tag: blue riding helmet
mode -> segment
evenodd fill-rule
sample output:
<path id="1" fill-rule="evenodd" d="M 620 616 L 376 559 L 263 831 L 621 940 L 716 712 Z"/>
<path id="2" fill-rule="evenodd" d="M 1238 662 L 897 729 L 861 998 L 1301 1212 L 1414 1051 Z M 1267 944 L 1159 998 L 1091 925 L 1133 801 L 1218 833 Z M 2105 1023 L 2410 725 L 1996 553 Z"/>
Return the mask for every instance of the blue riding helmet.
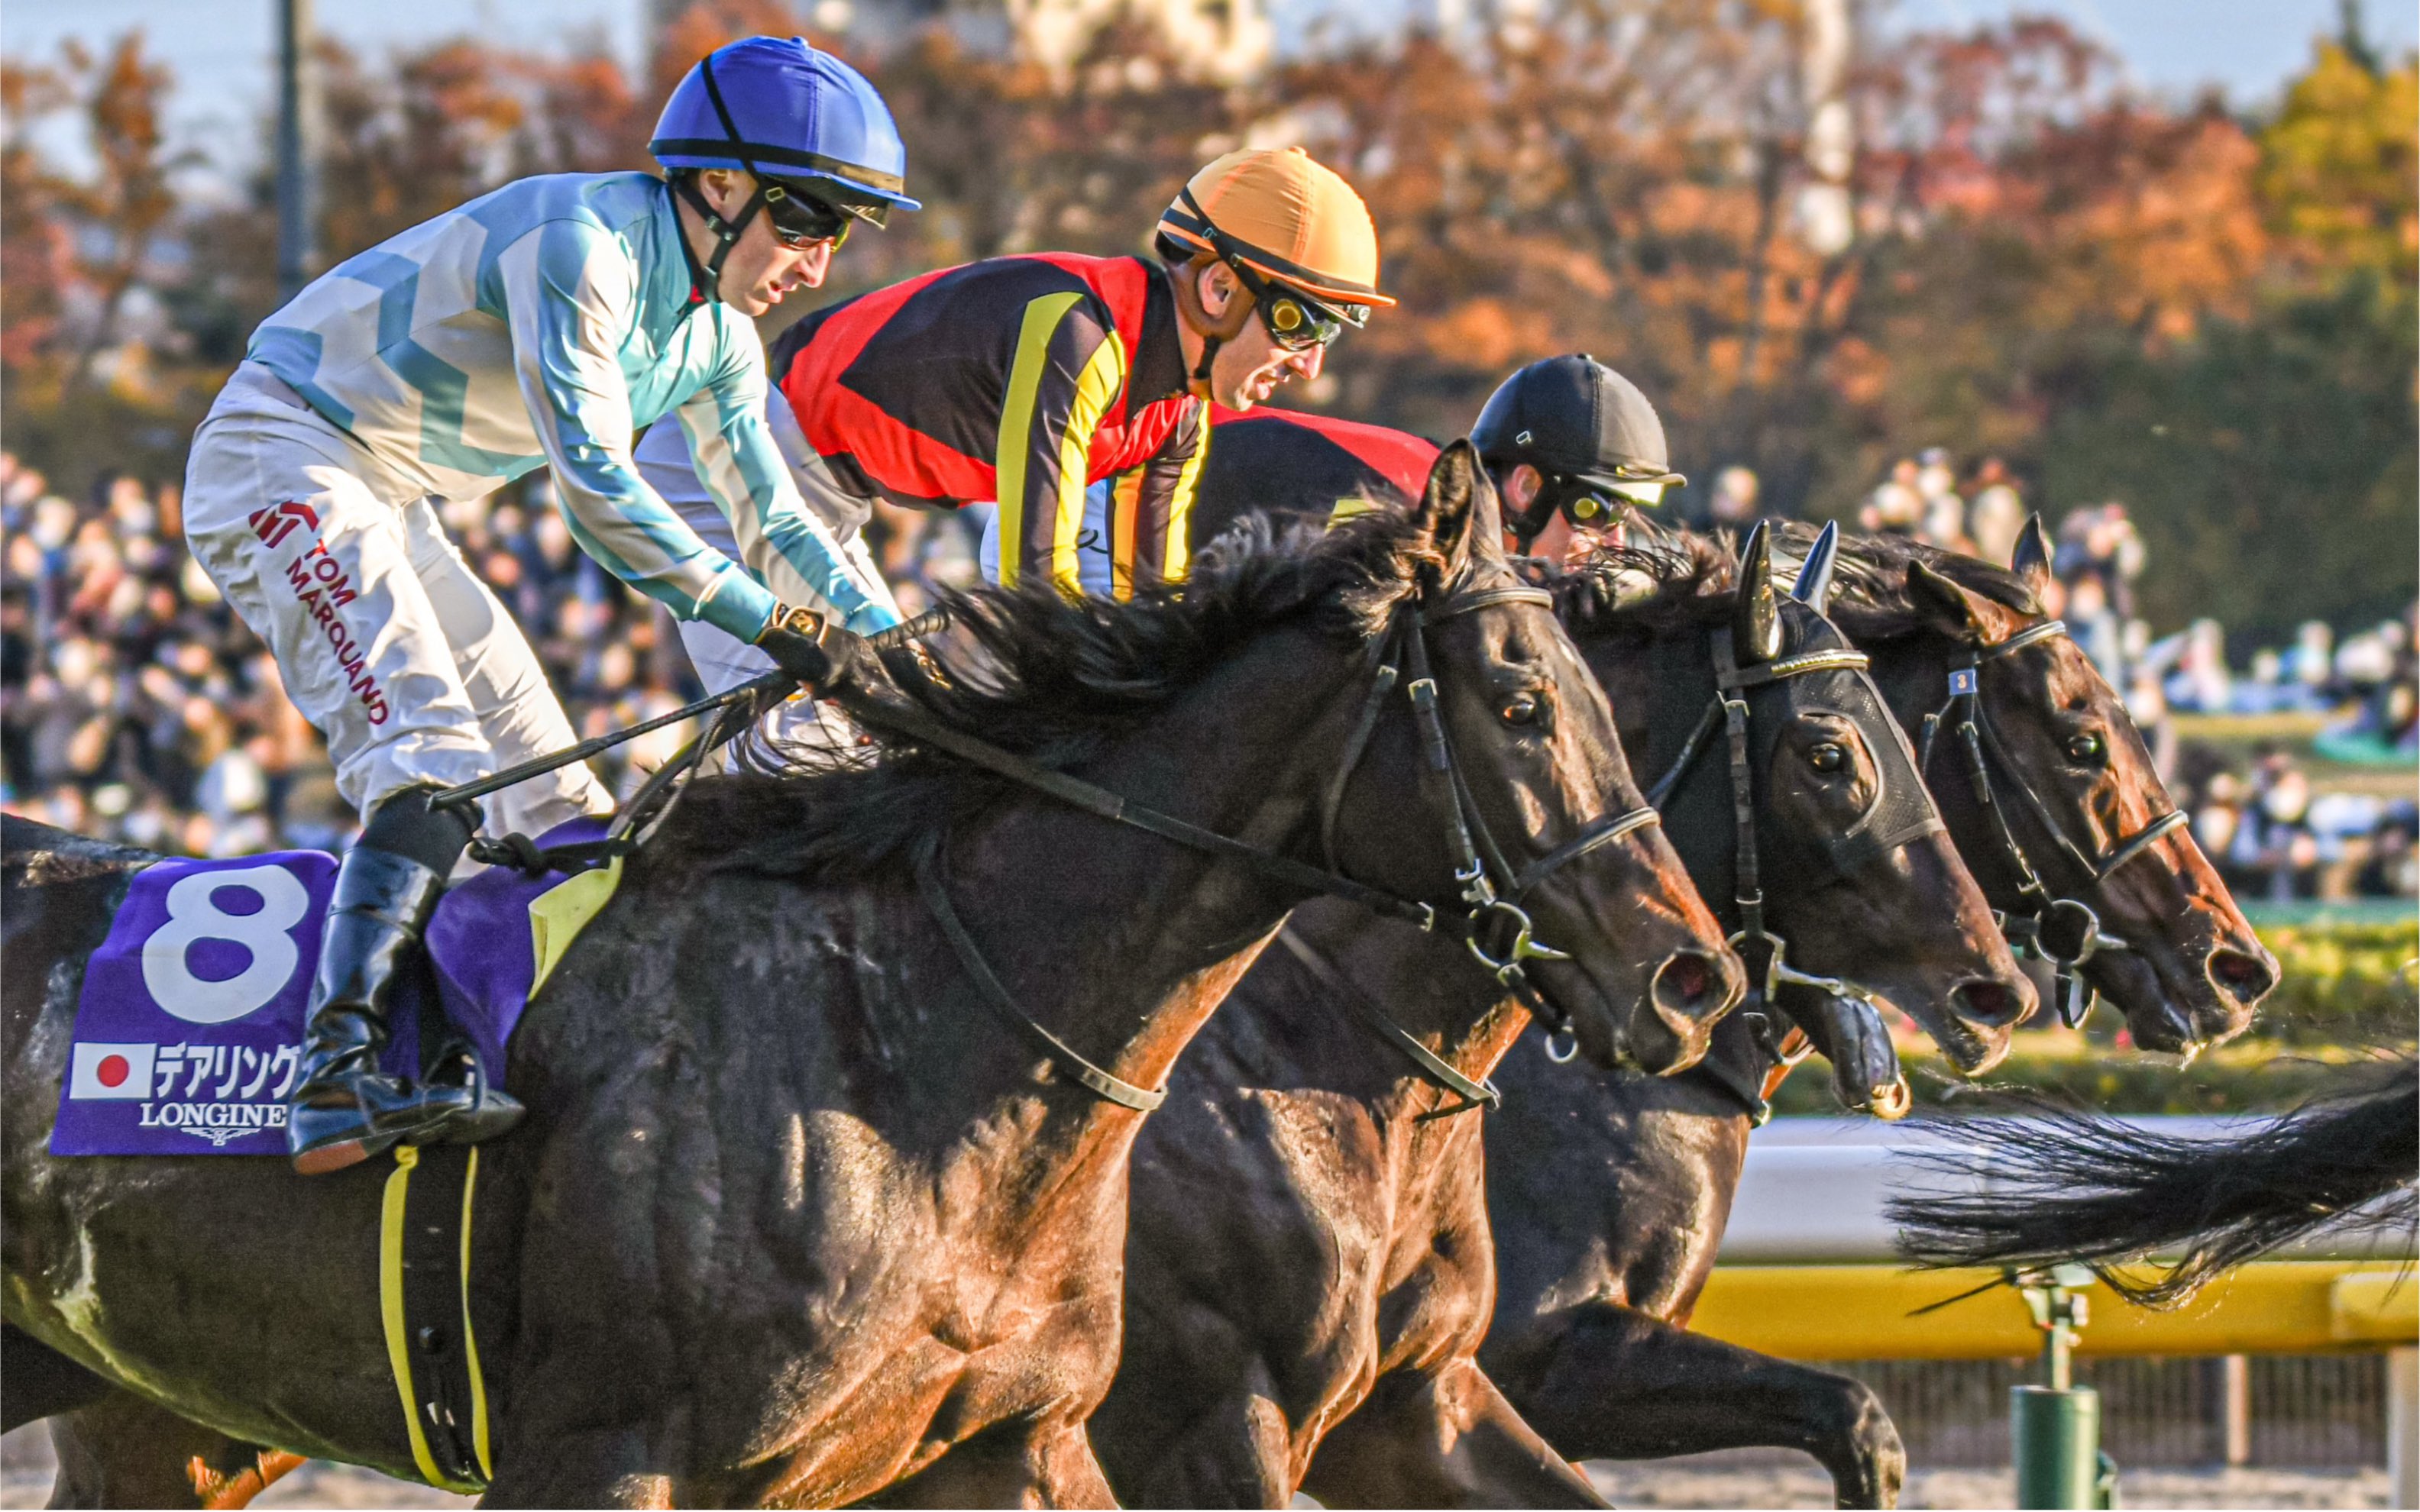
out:
<path id="1" fill-rule="evenodd" d="M 880 224 L 891 208 L 917 210 L 922 205 L 903 193 L 906 153 L 892 114 L 874 85 L 853 68 L 799 39 L 754 37 L 720 48 L 690 69 L 669 99 L 649 145 L 650 153 L 667 168 L 733 168 L 746 170 L 760 180 L 784 180 L 854 215 Z"/>

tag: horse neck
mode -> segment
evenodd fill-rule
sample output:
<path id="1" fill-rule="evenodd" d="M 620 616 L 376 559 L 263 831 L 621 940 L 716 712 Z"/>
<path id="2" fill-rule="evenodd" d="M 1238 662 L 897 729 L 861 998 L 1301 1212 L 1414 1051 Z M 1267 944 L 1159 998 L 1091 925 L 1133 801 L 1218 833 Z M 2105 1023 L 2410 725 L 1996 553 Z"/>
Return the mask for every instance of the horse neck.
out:
<path id="1" fill-rule="evenodd" d="M 1349 904 L 1315 902 L 1293 913 L 1285 928 L 1320 956 L 1352 991 L 1467 1077 L 1487 1078 L 1529 1024 L 1528 1012 L 1493 985 L 1463 946 L 1371 918 Z M 1235 1001 L 1210 1032 L 1227 1039 L 1234 1053 L 1225 1057 L 1268 1086 L 1332 1092 L 1360 1100 L 1380 1125 L 1460 1101 L 1380 1038 L 1352 1003 L 1343 1002 L 1282 949 L 1270 951 L 1238 989 Z"/>
<path id="2" fill-rule="evenodd" d="M 1129 1082 L 1160 1087 L 1175 1058 L 1248 968 L 1295 898 L 1249 867 L 1038 797 L 1020 801 L 950 845 L 949 871 L 956 904 L 995 971 L 1026 1010 L 1076 1049 Z M 1079 774 L 1128 799 L 1270 850 L 1300 856 L 1315 828 L 1322 789 L 1342 759 L 1347 725 L 1361 706 L 1361 658 L 1307 632 L 1277 632 L 1231 660 Z"/>
<path id="3" fill-rule="evenodd" d="M 1710 629 L 1695 624 L 1666 628 L 1644 640 L 1584 636 L 1580 643 L 1585 659 L 1607 694 L 1626 757 L 1644 788 L 1661 779 L 1716 694 Z M 1695 887 L 1727 932 L 1741 924 L 1732 893 L 1737 872 L 1737 834 L 1728 775 L 1729 747 L 1720 727 L 1706 738 L 1678 787 L 1661 799 L 1662 826 Z M 1717 1026 L 1707 1057 L 1726 1064 L 1744 1086 L 1760 1080 L 1769 1063 L 1765 1053 L 1733 1014 Z"/>
<path id="4" fill-rule="evenodd" d="M 1662 779 L 1716 695 L 1710 629 L 1692 623 L 1660 629 L 1649 636 L 1581 634 L 1582 656 L 1606 693 L 1625 756 L 1644 791 Z M 1727 930 L 1739 925 L 1733 899 L 1737 837 L 1728 776 L 1729 748 L 1719 726 L 1702 743 L 1678 787 L 1659 801 L 1665 833 L 1699 891 Z"/>

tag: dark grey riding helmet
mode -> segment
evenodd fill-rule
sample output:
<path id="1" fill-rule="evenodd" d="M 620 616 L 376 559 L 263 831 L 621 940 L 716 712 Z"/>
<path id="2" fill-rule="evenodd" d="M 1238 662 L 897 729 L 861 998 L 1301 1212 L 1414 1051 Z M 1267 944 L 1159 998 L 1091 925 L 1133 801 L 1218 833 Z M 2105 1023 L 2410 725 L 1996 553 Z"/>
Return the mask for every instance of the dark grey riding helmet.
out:
<path id="1" fill-rule="evenodd" d="M 1635 384 L 1584 352 L 1532 362 L 1504 381 L 1485 404 L 1470 437 L 1485 463 L 1499 472 L 1525 461 L 1547 476 L 1550 484 L 1526 517 L 1507 520 L 1525 542 L 1537 534 L 1559 508 L 1578 524 L 1601 523 L 1621 498 L 1652 505 L 1667 487 L 1687 481 L 1670 469 L 1665 432 L 1653 406 Z"/>

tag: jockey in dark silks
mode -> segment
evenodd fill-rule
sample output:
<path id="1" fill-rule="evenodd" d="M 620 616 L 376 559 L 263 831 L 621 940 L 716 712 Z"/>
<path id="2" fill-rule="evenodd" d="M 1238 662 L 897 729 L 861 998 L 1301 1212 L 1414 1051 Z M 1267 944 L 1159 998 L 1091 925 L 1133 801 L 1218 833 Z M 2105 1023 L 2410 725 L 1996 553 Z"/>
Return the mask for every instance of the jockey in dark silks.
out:
<path id="1" fill-rule="evenodd" d="M 849 549 L 876 501 L 921 509 L 990 508 L 981 556 L 985 575 L 1006 587 L 1043 582 L 1067 596 L 1130 597 L 1137 590 L 1183 581 L 1189 568 L 1193 509 L 1206 449 L 1205 405 L 1249 410 L 1285 382 L 1318 377 L 1327 345 L 1393 300 L 1377 290 L 1379 245 L 1367 208 L 1344 180 L 1297 148 L 1236 150 L 1198 170 L 1159 219 L 1154 258 L 1040 253 L 999 256 L 923 275 L 811 313 L 773 342 L 768 418 L 803 498 Z M 659 424 L 639 444 L 639 463 L 676 510 L 712 539 L 714 509 L 693 479 L 678 427 Z M 716 690 L 744 682 L 768 665 L 752 648 L 706 625 L 685 625 L 682 638 L 704 682 Z M 795 699 L 775 713 L 770 733 L 792 745 L 822 741 L 812 702 Z"/>
<path id="2" fill-rule="evenodd" d="M 917 206 L 900 193 L 905 155 L 888 108 L 861 75 L 796 39 L 755 38 L 717 51 L 675 91 L 650 148 L 671 174 L 555 175 L 514 183 L 342 262 L 264 322 L 194 442 L 184 499 L 187 534 L 197 560 L 275 656 L 290 698 L 327 737 L 340 792 L 365 814 L 365 831 L 338 870 L 287 1125 L 289 1153 L 304 1175 L 342 1168 L 396 1145 L 490 1138 L 520 1118 L 520 1104 L 477 1075 L 414 1081 L 380 1071 L 390 1001 L 473 828 L 465 811 L 430 806 L 433 793 L 570 745 L 575 735 L 525 639 L 444 537 L 434 506 L 491 497 L 502 484 L 544 467 L 581 548 L 673 612 L 760 646 L 787 671 L 828 687 L 863 662 L 850 635 L 895 623 L 801 501 L 763 419 L 767 374 L 752 320 L 795 287 L 817 284 L 851 224 Z M 632 435 L 664 416 L 689 435 L 697 482 L 746 549 L 737 559 L 711 548 L 638 474 Z M 499 828 L 533 833 L 612 807 L 612 796 L 577 763 L 496 795 L 487 808 Z"/>
<path id="3" fill-rule="evenodd" d="M 1653 407 L 1633 383 L 1584 353 L 1532 362 L 1504 381 L 1488 400 L 1470 434 L 1502 499 L 1506 527 L 1523 552 L 1534 549 L 1559 520 L 1571 528 L 1606 530 L 1631 505 L 1653 506 L 1684 477 L 1669 469 L 1665 433 Z M 1244 415 L 1221 410 L 1214 415 L 1215 444 L 1202 478 L 1196 507 L 1196 544 L 1213 539 L 1244 514 L 1264 514 L 1281 522 L 1345 517 L 1368 502 L 1408 504 L 1419 497 L 1438 447 L 1404 431 L 1291 410 L 1260 409 Z"/>

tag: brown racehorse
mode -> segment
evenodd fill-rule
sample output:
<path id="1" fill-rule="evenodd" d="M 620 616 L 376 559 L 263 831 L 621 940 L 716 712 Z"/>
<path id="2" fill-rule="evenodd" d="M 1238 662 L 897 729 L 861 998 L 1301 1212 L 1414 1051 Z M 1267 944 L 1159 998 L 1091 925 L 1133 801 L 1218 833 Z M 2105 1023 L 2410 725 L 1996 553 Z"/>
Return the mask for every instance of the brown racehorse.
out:
<path id="1" fill-rule="evenodd" d="M 1298 1488 L 1322 1500 L 1392 1506 L 1594 1504 L 1588 1484 L 1530 1430 L 1478 1366 L 1494 1287 L 1479 1111 L 1443 1114 L 1462 1100 L 1360 1021 L 1373 1004 L 1469 1079 L 1483 1078 L 1523 1030 L 1525 1015 L 1471 991 L 1478 976 L 1450 949 L 1339 907 L 1301 909 L 1178 1068 L 1170 1104 L 1139 1141 L 1128 1250 L 1126 1357 L 1093 1427 L 1095 1446 L 1123 1502 L 1140 1505 L 1284 1505 Z M 1620 611 L 1590 615 L 1574 636 L 1610 698 L 1631 762 L 1668 764 L 1716 694 L 1716 641 L 1745 649 L 1779 620 L 1785 640 L 1751 662 L 1807 671 L 1743 689 L 1752 807 L 1771 925 L 1798 943 L 1803 969 L 1856 978 L 1987 1062 L 2032 999 L 1978 890 L 1934 822 L 1907 746 L 1836 630 L 1807 605 L 1776 604 L 1769 576 L 1755 574 L 1762 593 L 1701 594 L 1692 580 Z M 1731 774 L 1720 741 L 1667 800 L 1666 827 L 1709 899 L 1730 896 L 1738 856 Z M 1909 803 L 1903 840 L 1856 846 L 1891 783 Z"/>
<path id="2" fill-rule="evenodd" d="M 1768 1357 L 1683 1331 L 1721 1241 L 1752 1120 L 1733 1088 L 1762 1075 L 1771 1063 L 1747 1035 L 1721 1034 L 1706 1066 L 1675 1079 L 1606 1078 L 1516 1047 L 1500 1073 L 1507 1103 L 1489 1129 L 1489 1208 L 1497 1239 L 1499 1296 L 1481 1362 L 1530 1424 L 1571 1458 L 1642 1458 L 1749 1445 L 1799 1448 L 1825 1465 L 1842 1505 L 1891 1505 L 1905 1467 L 1900 1443 L 1875 1394 L 1850 1378 Z M 2125 949 L 2097 951 L 2084 969 L 2123 1012 L 2139 1043 L 2166 1051 L 2192 1048 L 2241 1031 L 2276 969 L 2187 831 L 2169 829 L 2100 886 L 2042 831 L 2054 822 L 2080 852 L 2108 854 L 2174 809 L 2118 697 L 2070 640 L 2053 633 L 1984 666 L 1978 687 L 1999 747 L 1992 785 L 2046 887 L 2087 902 Z M 2037 528 L 2015 573 L 1891 537 L 1850 537 L 1840 551 L 1830 614 L 1873 659 L 1873 674 L 1912 735 L 1943 704 L 1949 667 L 2046 623 L 2036 595 L 2045 563 Z M 1946 821 L 1996 909 L 2025 909 L 2004 844 L 1943 734 L 1929 775 Z M 1730 565 L 1712 543 L 1694 544 L 1697 569 L 1719 580 Z M 2040 800 L 2040 812 L 2016 795 L 2020 781 Z M 1812 532 L 1783 532 L 1801 553 Z"/>
<path id="3" fill-rule="evenodd" d="M 472 1309 L 493 1388 L 497 1505 L 841 1503 L 1100 1504 L 1109 1494 L 1085 1436 L 1118 1354 L 1129 1151 L 1141 1117 L 1094 1095 L 1003 1024 L 911 875 L 945 857 L 939 887 L 1006 994 L 1118 1079 L 1153 1088 L 1306 888 L 1295 877 L 1328 859 L 1359 885 L 1450 907 L 1464 822 L 1525 868 L 1588 832 L 1623 801 L 1609 712 L 1556 620 L 1507 570 L 1494 495 L 1466 447 L 1445 455 L 1419 508 L 1339 531 L 1303 553 L 1242 550 L 1204 566 L 1182 596 L 1069 607 L 1041 594 L 976 594 L 957 605 L 959 632 L 978 644 L 909 695 L 926 717 L 1273 856 L 1180 846 L 907 740 L 855 770 L 701 782 L 528 1011 L 507 1076 L 529 1121 L 484 1153 Z M 80 976 L 139 856 L 12 823 L 5 875 L 5 1244 L 10 1422 L 76 1405 L 74 1391 L 17 1402 L 24 1338 L 104 1382 L 246 1443 L 411 1473 L 380 1330 L 375 1170 L 298 1180 L 278 1161 L 53 1159 L 45 1149 Z M 1736 977 L 1665 843 L 1647 828 L 1559 868 L 1525 898 L 1539 938 L 1569 956 L 1530 963 L 1532 980 L 1592 1059 L 1668 1071 L 1697 1057 Z M 1380 648 L 1431 655 L 1434 724 L 1369 693 Z"/>

